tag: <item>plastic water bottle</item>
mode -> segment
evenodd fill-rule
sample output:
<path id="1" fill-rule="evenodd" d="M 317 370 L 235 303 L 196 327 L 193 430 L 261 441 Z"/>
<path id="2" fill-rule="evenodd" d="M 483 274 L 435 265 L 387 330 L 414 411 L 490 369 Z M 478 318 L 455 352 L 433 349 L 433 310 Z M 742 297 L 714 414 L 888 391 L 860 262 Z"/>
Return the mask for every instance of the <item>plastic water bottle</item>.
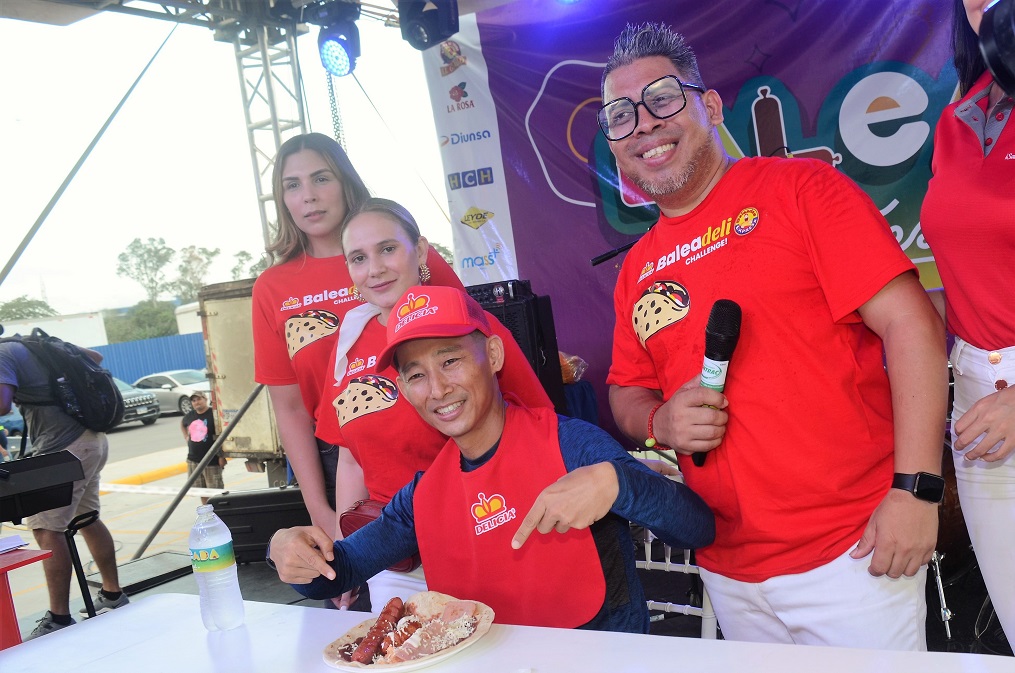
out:
<path id="1" fill-rule="evenodd" d="M 194 573 L 199 588 L 202 619 L 206 628 L 211 631 L 232 629 L 241 625 L 244 620 L 244 607 L 238 581 L 237 572 L 230 530 L 214 512 L 212 505 L 202 505 L 197 508 L 197 520 L 188 538 Z"/>
<path id="2" fill-rule="evenodd" d="M 57 390 L 60 402 L 67 413 L 72 416 L 78 416 L 82 413 L 74 392 L 70 385 L 63 376 L 56 379 Z"/>

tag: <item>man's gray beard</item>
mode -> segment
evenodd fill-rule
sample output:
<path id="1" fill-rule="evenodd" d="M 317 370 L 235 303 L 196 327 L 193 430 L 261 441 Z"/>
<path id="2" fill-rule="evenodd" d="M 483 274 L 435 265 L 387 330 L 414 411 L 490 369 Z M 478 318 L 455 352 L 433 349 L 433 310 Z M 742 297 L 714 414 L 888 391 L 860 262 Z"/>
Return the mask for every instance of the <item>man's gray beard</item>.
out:
<path id="1" fill-rule="evenodd" d="M 640 189 L 650 196 L 655 197 L 666 196 L 677 192 L 684 188 L 698 168 L 698 156 L 693 156 L 683 170 L 676 174 L 652 181 L 638 178 L 632 178 L 635 183 Z"/>

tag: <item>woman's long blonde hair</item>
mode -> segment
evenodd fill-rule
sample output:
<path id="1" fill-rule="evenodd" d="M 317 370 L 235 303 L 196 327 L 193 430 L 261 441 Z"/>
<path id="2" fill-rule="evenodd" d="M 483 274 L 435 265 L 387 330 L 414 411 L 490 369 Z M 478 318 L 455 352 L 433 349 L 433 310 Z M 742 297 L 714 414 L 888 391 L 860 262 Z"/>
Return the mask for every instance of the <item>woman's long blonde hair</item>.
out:
<path id="1" fill-rule="evenodd" d="M 291 138 L 282 144 L 275 160 L 272 177 L 273 196 L 278 217 L 278 223 L 274 238 L 266 249 L 273 265 L 287 262 L 307 250 L 307 237 L 296 225 L 284 201 L 282 180 L 285 163 L 289 156 L 304 150 L 312 150 L 322 157 L 342 184 L 344 199 L 347 213 L 357 209 L 371 196 L 368 189 L 344 150 L 334 139 L 319 133 L 308 133 Z"/>

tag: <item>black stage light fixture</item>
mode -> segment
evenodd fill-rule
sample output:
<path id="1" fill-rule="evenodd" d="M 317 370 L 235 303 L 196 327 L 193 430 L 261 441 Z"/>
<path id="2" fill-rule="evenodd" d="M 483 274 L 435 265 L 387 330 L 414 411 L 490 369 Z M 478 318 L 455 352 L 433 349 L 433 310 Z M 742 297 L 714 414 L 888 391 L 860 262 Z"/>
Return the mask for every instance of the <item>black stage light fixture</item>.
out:
<path id="1" fill-rule="evenodd" d="M 984 10 L 979 31 L 980 38 L 979 45 L 981 53 L 994 79 L 1008 95 L 1015 96 L 1015 0 L 996 0 Z"/>
<path id="2" fill-rule="evenodd" d="M 459 31 L 459 16 L 457 0 L 398 0 L 399 21 L 402 37 L 415 49 L 423 51 L 449 38 Z"/>
<path id="3" fill-rule="evenodd" d="M 360 17 L 361 7 L 359 3 L 340 0 L 305 6 L 303 11 L 302 20 L 308 23 L 321 26 L 318 41 L 320 55 L 323 67 L 332 75 L 341 77 L 350 74 L 355 68 L 357 59 L 360 55 L 360 37 L 355 21 Z"/>

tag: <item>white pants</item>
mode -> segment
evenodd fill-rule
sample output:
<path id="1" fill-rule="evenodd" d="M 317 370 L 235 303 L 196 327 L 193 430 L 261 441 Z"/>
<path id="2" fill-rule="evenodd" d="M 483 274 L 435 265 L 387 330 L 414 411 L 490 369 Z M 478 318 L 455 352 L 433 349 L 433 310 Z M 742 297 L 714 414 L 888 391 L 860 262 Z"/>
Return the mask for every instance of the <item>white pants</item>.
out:
<path id="1" fill-rule="evenodd" d="M 1015 573 L 1015 453 L 1000 462 L 967 461 L 961 455 L 975 446 L 978 440 L 962 451 L 953 454 L 960 505 L 977 560 L 999 621 L 1007 637 L 1015 641 L 1015 582 L 1012 578 Z M 989 363 L 987 353 L 956 337 L 951 356 L 954 379 L 954 401 L 952 415 L 952 442 L 956 439 L 955 424 L 978 400 L 996 392 L 995 382 L 1002 379 L 1015 386 L 1015 346 L 996 351 L 1002 358 L 996 366 Z"/>
<path id="2" fill-rule="evenodd" d="M 759 583 L 740 582 L 700 568 L 701 576 L 712 602 L 724 638 L 728 640 L 881 649 L 926 651 L 926 602 L 925 595 L 926 565 L 912 578 L 873 577 L 868 572 L 870 556 L 857 560 L 850 558 L 848 552 L 829 563 L 801 574 L 777 576 Z"/>
<path id="3" fill-rule="evenodd" d="M 379 613 L 390 599 L 396 596 L 404 601 L 414 594 L 428 589 L 427 588 L 422 566 L 409 573 L 394 572 L 387 570 L 383 570 L 369 580 L 371 607 L 372 613 Z"/>

